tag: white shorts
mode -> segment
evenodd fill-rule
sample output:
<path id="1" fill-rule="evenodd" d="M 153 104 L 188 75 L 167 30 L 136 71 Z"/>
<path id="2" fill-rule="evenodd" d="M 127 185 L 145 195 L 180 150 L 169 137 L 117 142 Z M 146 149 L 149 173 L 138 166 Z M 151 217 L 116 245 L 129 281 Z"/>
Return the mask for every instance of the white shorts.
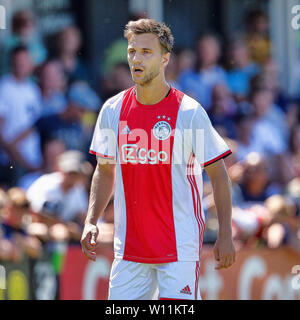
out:
<path id="1" fill-rule="evenodd" d="M 115 259 L 112 265 L 109 284 L 109 291 L 108 300 L 150 300 L 165 299 L 201 300 L 199 285 L 200 262 L 183 262 L 183 261 L 160 264 L 149 264 L 133 262 L 120 259 Z"/>

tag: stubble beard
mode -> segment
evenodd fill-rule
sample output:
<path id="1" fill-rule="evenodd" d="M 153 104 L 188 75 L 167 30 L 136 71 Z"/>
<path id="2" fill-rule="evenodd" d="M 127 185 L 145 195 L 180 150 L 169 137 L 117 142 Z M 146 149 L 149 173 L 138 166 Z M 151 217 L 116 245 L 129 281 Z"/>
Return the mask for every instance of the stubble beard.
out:
<path id="1" fill-rule="evenodd" d="M 141 86 L 145 86 L 149 85 L 152 81 L 154 79 L 158 76 L 160 72 L 158 68 L 157 70 L 153 70 L 146 74 L 144 78 L 139 81 L 134 81 L 134 78 L 133 80 L 135 83 Z"/>

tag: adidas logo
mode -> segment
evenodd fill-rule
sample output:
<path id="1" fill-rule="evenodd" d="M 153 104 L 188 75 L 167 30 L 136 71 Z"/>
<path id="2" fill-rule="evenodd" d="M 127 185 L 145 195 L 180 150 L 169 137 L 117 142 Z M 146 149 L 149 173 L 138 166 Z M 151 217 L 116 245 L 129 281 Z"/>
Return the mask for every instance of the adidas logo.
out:
<path id="1" fill-rule="evenodd" d="M 188 285 L 185 287 L 185 288 L 180 291 L 180 293 L 188 294 L 191 295 L 192 293 Z"/>
<path id="2" fill-rule="evenodd" d="M 126 127 L 124 127 L 120 134 L 129 134 L 131 132 L 127 124 Z"/>

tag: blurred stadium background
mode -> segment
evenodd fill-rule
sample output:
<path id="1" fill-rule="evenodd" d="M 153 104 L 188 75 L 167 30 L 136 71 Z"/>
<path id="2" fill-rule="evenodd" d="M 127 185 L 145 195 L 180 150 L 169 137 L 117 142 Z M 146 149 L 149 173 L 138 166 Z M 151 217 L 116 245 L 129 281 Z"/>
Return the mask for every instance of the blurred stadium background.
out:
<path id="1" fill-rule="evenodd" d="M 99 223 L 100 230 L 98 256 L 96 263 L 88 261 L 82 253 L 79 242 L 87 205 L 89 188 L 95 160 L 88 152 L 95 121 L 102 104 L 108 98 L 133 84 L 126 62 L 126 42 L 123 38 L 123 29 L 128 20 L 143 17 L 157 18 L 170 26 L 175 38 L 175 50 L 167 71 L 167 80 L 174 86 L 199 100 L 207 111 L 214 125 L 231 147 L 233 154 L 225 160 L 233 185 L 233 223 L 234 239 L 237 250 L 237 261 L 230 269 L 217 272 L 211 250 L 217 235 L 217 219 L 209 181 L 205 176 L 204 199 L 206 226 L 200 283 L 203 299 L 300 299 L 300 215 L 300 38 L 300 20 L 297 16 L 299 0 L 170 0 L 0 0 L 0 51 L 0 299 L 106 299 L 110 267 L 113 257 L 113 198 Z"/>

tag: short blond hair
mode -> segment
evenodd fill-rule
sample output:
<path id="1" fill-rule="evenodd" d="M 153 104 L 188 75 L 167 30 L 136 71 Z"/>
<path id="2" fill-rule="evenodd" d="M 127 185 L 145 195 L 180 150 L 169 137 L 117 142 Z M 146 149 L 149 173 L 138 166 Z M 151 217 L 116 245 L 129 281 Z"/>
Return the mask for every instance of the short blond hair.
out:
<path id="1" fill-rule="evenodd" d="M 129 21 L 125 28 L 124 32 L 124 36 L 128 41 L 133 34 L 138 34 L 151 33 L 156 35 L 164 52 L 171 52 L 173 48 L 174 42 L 174 38 L 169 27 L 168 27 L 163 23 L 157 21 L 153 19 L 140 19 L 136 21 Z"/>

